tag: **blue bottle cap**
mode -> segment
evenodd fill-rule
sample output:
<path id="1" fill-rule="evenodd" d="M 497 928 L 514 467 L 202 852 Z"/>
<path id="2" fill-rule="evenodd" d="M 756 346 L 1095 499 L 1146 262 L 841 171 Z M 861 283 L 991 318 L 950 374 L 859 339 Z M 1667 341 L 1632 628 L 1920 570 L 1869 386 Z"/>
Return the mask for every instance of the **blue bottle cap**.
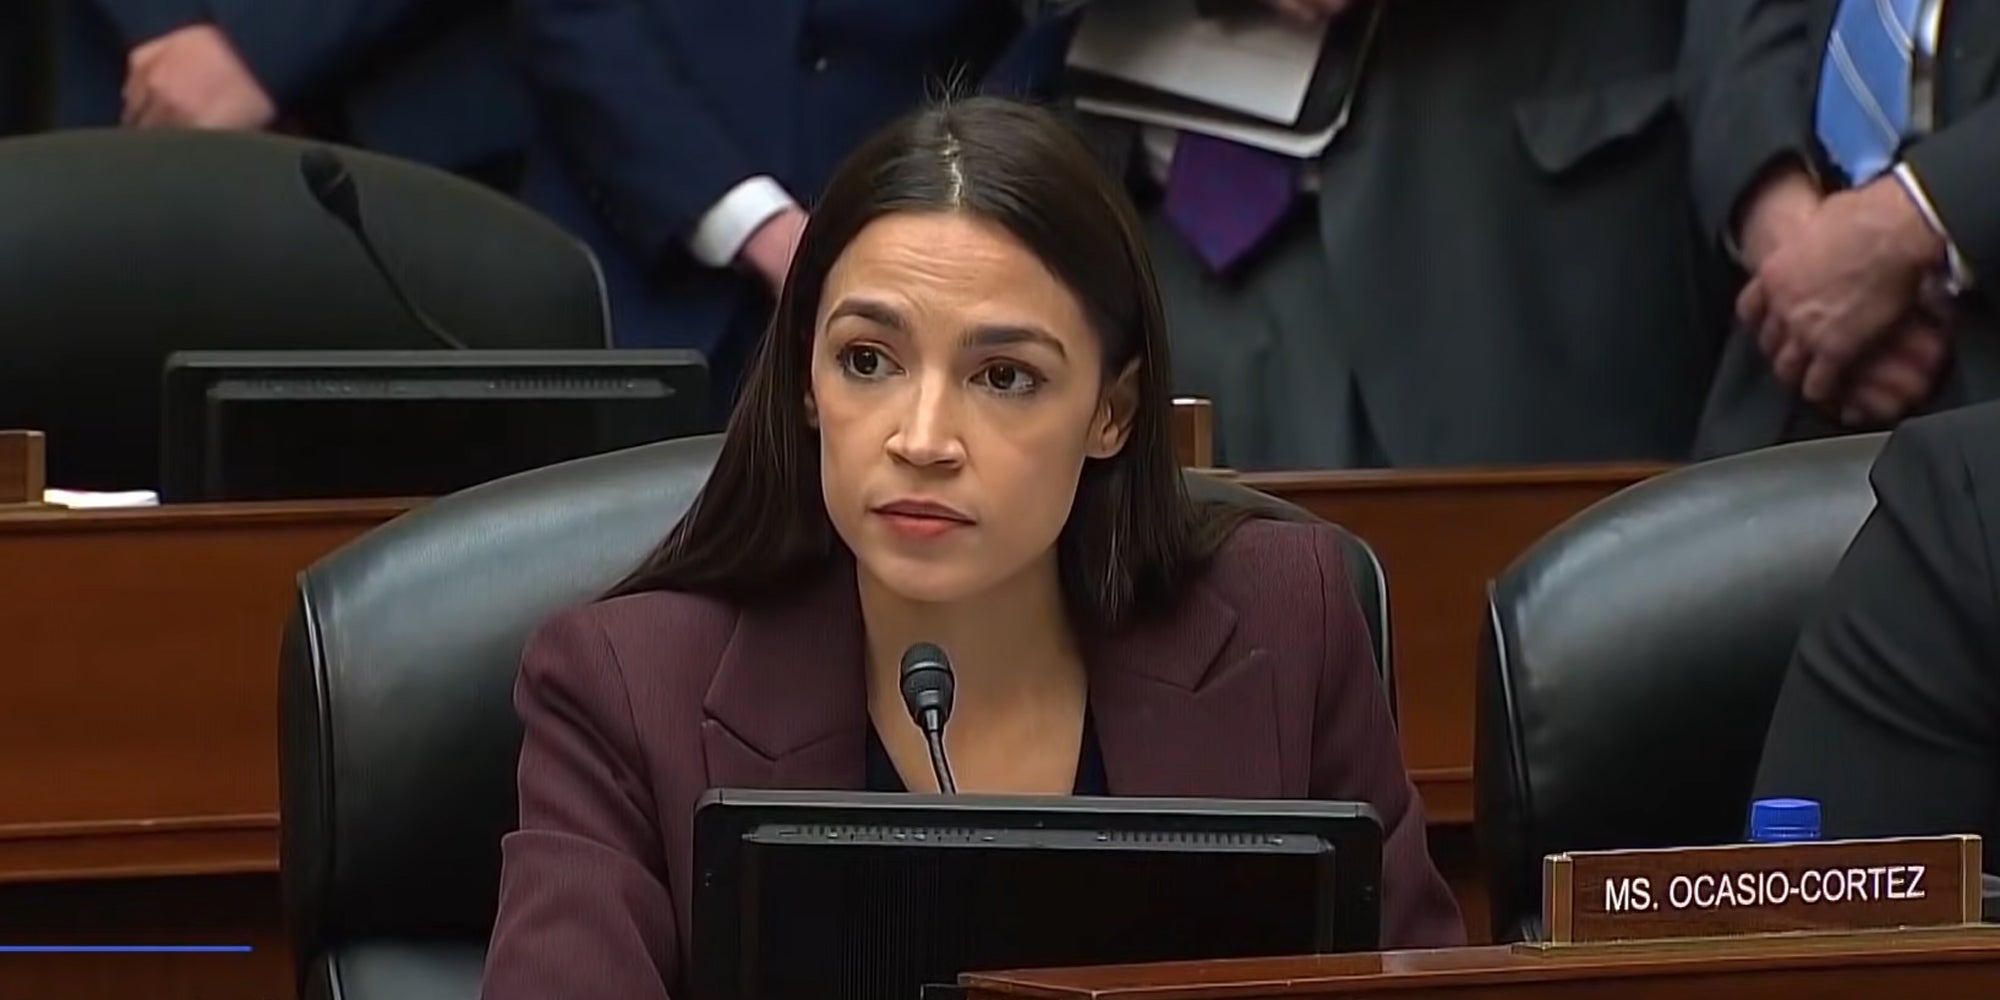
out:
<path id="1" fill-rule="evenodd" d="M 1798 798 L 1770 798 L 1755 801 L 1752 806 L 1750 821 L 1750 838 L 1753 842 L 1806 840 L 1817 839 L 1820 831 L 1821 810 L 1818 801 Z"/>

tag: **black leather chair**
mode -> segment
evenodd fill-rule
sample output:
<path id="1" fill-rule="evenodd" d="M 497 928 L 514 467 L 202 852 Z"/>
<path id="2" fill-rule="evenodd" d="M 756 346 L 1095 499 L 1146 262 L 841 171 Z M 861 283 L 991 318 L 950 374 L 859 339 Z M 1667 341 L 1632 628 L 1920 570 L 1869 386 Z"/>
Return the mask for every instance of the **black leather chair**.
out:
<path id="1" fill-rule="evenodd" d="M 0 425 L 48 432 L 50 484 L 70 488 L 147 489 L 157 482 L 161 362 L 174 350 L 409 349 L 439 347 L 402 308 L 349 231 L 312 198 L 300 175 L 300 155 L 315 144 L 274 134 L 81 129 L 0 140 L 0 328 Z M 593 254 L 553 223 L 489 189 L 439 170 L 357 150 L 339 149 L 356 183 L 364 224 L 383 257 L 427 313 L 474 348 L 600 348 L 608 346 L 609 322 L 602 277 Z"/>
<path id="2" fill-rule="evenodd" d="M 522 647 L 533 626 L 562 607 L 586 601 L 618 579 L 685 511 L 707 475 L 720 439 L 703 436 L 585 458 L 497 481 L 438 500 L 351 543 L 303 572 L 280 660 L 281 867 L 290 940 L 305 1000 L 449 1000 L 474 997 L 496 902 L 500 836 L 515 823 L 515 766 L 520 736 L 510 697 Z M 1373 552 L 1349 535 L 1348 555 L 1378 648 L 1387 648 L 1385 591 Z M 1230 483 L 1189 474 L 1196 497 L 1250 504 L 1291 520 L 1312 518 L 1301 509 Z"/>
<path id="3" fill-rule="evenodd" d="M 1735 842 L 1745 834 L 1746 810 L 1769 719 L 1796 638 L 1826 580 L 1874 503 L 1866 476 L 1883 436 L 1867 435 L 1787 445 L 1689 466 L 1626 489 L 1578 514 L 1524 553 L 1494 582 L 1477 686 L 1475 817 L 1483 865 L 1490 882 L 1493 933 L 1498 941 L 1538 939 L 1543 857 L 1568 850 L 1644 848 Z"/>

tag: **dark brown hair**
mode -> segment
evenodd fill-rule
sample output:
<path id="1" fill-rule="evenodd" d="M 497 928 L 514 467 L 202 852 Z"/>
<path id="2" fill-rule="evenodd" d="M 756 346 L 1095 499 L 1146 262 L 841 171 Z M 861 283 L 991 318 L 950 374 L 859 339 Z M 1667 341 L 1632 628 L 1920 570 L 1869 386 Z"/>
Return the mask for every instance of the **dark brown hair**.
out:
<path id="1" fill-rule="evenodd" d="M 1106 384 L 1137 358 L 1137 405 L 1129 438 L 1115 457 L 1087 460 L 1068 522 L 1057 542 L 1060 581 L 1074 628 L 1111 630 L 1136 615 L 1166 611 L 1242 515 L 1225 509 L 1194 506 L 1187 496 L 1170 438 L 1171 376 L 1165 320 L 1138 216 L 1077 135 L 1052 113 L 1030 105 L 976 97 L 912 113 L 876 134 L 845 161 L 810 216 L 772 322 L 753 359 L 710 478 L 687 514 L 646 562 L 612 593 L 675 589 L 746 604 L 783 595 L 797 583 L 828 568 L 845 550 L 826 513 L 821 489 L 818 442 L 806 410 L 817 313 L 826 277 L 842 252 L 872 220 L 903 212 L 967 212 L 1001 226 L 1024 244 L 1078 297 L 1100 341 Z"/>

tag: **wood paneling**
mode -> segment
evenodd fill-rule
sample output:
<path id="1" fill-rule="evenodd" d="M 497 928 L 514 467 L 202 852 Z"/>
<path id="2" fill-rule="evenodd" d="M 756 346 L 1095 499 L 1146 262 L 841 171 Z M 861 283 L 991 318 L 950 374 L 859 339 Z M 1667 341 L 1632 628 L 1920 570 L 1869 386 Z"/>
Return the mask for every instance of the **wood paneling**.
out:
<path id="1" fill-rule="evenodd" d="M 91 511 L 48 510 L 0 514 L 0 658 L 0 838 L 0 883 L 119 876 L 271 871 L 276 860 L 276 658 L 297 572 L 320 556 L 408 507 L 405 503 L 360 501 Z"/>
<path id="2" fill-rule="evenodd" d="M 282 937 L 276 877 L 267 874 L 251 876 L 209 876 L 0 886 L 0 940 L 10 945 L 248 945 L 249 953 L 193 954 L 0 954 L 0 997 L 28 1000 L 86 998 L 143 998 L 147 1000 L 289 1000 L 293 995 L 290 966 Z"/>

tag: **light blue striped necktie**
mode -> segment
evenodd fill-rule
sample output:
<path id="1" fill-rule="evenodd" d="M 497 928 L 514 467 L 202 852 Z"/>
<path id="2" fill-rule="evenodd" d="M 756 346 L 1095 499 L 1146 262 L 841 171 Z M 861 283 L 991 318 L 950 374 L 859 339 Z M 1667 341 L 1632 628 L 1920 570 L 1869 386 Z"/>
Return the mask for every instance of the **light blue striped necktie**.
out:
<path id="1" fill-rule="evenodd" d="M 1815 115 L 1817 134 L 1829 156 L 1855 186 L 1868 183 L 1890 168 L 1910 128 L 1914 34 L 1921 0 L 1841 0 L 1823 61 Z"/>

